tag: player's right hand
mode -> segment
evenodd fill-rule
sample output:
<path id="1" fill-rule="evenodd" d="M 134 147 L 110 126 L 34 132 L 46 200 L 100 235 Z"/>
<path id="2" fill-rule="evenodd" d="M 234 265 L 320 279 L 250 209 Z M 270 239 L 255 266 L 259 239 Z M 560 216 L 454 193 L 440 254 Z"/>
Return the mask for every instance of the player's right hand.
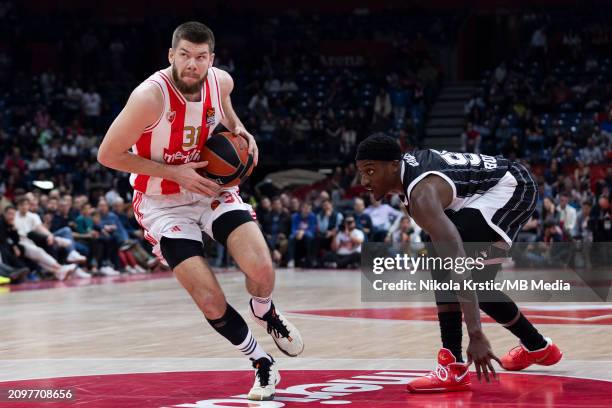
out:
<path id="1" fill-rule="evenodd" d="M 211 180 L 200 175 L 196 170 L 207 166 L 209 162 L 205 161 L 200 162 L 192 162 L 182 165 L 176 165 L 170 166 L 172 173 L 171 179 L 176 182 L 189 191 L 211 197 L 217 196 L 222 187 Z"/>
<path id="2" fill-rule="evenodd" d="M 491 382 L 489 375 L 489 371 L 492 375 L 494 380 L 498 378 L 494 368 L 491 363 L 491 360 L 496 360 L 501 367 L 501 361 L 493 352 L 490 344 L 484 333 L 480 332 L 475 335 L 470 335 L 470 339 L 468 347 L 466 351 L 468 358 L 466 365 L 469 366 L 473 362 L 476 369 L 478 381 L 480 382 L 483 374 L 487 383 Z"/>

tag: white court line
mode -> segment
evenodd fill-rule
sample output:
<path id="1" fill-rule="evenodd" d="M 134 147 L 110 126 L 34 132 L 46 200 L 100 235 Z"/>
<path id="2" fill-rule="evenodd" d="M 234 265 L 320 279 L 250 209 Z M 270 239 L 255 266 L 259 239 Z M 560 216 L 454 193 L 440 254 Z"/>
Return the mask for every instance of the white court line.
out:
<path id="1" fill-rule="evenodd" d="M 221 371 L 251 371 L 243 358 L 200 358 L 196 359 L 184 358 L 153 359 L 139 358 L 120 359 L 112 358 L 96 359 L 87 358 L 83 359 L 39 359 L 17 360 L 0 360 L 0 362 L 5 368 L 24 372 L 20 375 L 16 371 L 11 375 L 0 375 L 0 381 L 12 381 L 80 376 L 126 374 Z M 297 370 L 301 371 L 336 370 L 369 370 L 430 371 L 433 367 L 432 359 L 338 359 L 304 358 L 298 359 L 278 358 L 280 371 Z M 555 366 L 556 371 L 548 372 L 544 370 L 518 373 L 501 371 L 499 372 L 510 375 L 542 375 L 577 378 L 612 382 L 609 371 L 607 367 L 612 361 L 564 360 Z M 576 368 L 577 363 L 584 363 L 590 365 L 581 369 L 589 371 L 600 370 L 602 377 L 574 375 L 569 373 Z M 43 367 L 34 367 L 28 363 L 46 363 Z M 46 373 L 32 374 L 38 368 Z M 49 363 L 64 363 L 51 368 Z M 92 361 L 98 362 L 98 366 L 93 368 Z"/>
<path id="2" fill-rule="evenodd" d="M 333 321 L 337 322 L 341 321 L 354 322 L 368 322 L 397 323 L 401 322 L 413 324 L 433 324 L 438 325 L 438 320 L 421 320 L 399 319 L 391 319 L 371 318 L 344 316 L 327 316 L 304 313 L 288 312 L 284 312 L 285 315 L 297 318 L 304 318 L 312 320 Z M 607 315 L 603 317 L 575 318 L 540 315 L 531 315 L 528 318 L 536 317 L 556 320 L 592 321 L 610 317 L 612 317 L 612 315 Z M 573 327 L 577 326 L 584 327 L 609 327 L 612 325 L 591 324 L 569 323 L 563 324 L 547 323 L 543 323 L 535 323 L 535 325 L 545 325 L 548 327 Z M 495 325 L 500 325 L 495 322 L 483 322 L 482 324 L 486 326 Z"/>

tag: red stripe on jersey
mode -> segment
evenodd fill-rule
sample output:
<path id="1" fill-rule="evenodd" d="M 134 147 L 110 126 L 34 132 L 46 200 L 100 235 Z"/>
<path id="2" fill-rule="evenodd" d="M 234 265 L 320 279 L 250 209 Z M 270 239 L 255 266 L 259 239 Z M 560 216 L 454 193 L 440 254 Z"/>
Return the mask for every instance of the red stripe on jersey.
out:
<path id="1" fill-rule="evenodd" d="M 220 91 L 219 82 L 216 75 L 215 70 L 211 68 L 212 70 L 213 75 L 215 79 L 217 94 L 217 98 L 219 106 L 221 113 L 221 118 L 223 119 L 225 118 L 224 111 L 222 105 L 222 101 L 220 95 Z"/>
<path id="2" fill-rule="evenodd" d="M 184 132 L 184 125 L 186 106 L 179 97 L 176 92 L 170 92 L 170 112 L 175 112 L 171 127 L 171 133 L 167 151 L 171 154 L 182 151 L 183 138 Z M 161 182 L 161 186 L 162 194 L 174 194 L 180 192 L 180 187 L 176 182 L 164 179 Z M 163 73 L 162 76 L 168 87 L 174 89 L 171 83 Z"/>
<path id="3" fill-rule="evenodd" d="M 200 140 L 197 148 L 201 151 L 205 142 L 208 138 L 210 129 L 207 125 L 207 112 L 212 109 L 212 105 L 208 77 L 205 82 L 205 86 L 206 94 L 204 102 L 202 117 L 201 134 Z"/>
<path id="4" fill-rule="evenodd" d="M 151 159 L 151 146 L 152 130 L 142 134 L 136 143 L 137 155 L 146 159 Z M 134 185 L 134 189 L 141 192 L 146 192 L 147 186 L 150 176 L 146 175 L 139 175 L 135 178 Z"/>

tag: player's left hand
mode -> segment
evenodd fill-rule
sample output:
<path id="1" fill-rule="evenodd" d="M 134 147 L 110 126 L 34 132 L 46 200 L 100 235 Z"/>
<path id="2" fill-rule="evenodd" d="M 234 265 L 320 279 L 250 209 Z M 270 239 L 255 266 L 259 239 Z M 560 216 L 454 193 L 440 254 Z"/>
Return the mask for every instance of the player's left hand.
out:
<path id="1" fill-rule="evenodd" d="M 242 136 L 247 140 L 248 144 L 248 152 L 253 155 L 253 166 L 256 166 L 258 162 L 258 148 L 254 136 L 248 132 L 245 128 L 241 126 L 237 126 L 232 133 L 237 136 Z"/>

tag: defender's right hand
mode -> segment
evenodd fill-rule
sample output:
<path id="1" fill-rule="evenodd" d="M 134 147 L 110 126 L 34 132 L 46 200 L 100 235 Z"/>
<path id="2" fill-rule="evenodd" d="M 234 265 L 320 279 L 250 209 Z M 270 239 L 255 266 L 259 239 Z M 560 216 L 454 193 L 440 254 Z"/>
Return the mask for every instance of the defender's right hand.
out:
<path id="1" fill-rule="evenodd" d="M 190 191 L 196 193 L 211 197 L 217 196 L 221 188 L 218 184 L 211 180 L 200 175 L 196 170 L 207 166 L 209 162 L 205 161 L 199 162 L 192 162 L 182 165 L 170 166 L 172 176 L 171 179 Z"/>

